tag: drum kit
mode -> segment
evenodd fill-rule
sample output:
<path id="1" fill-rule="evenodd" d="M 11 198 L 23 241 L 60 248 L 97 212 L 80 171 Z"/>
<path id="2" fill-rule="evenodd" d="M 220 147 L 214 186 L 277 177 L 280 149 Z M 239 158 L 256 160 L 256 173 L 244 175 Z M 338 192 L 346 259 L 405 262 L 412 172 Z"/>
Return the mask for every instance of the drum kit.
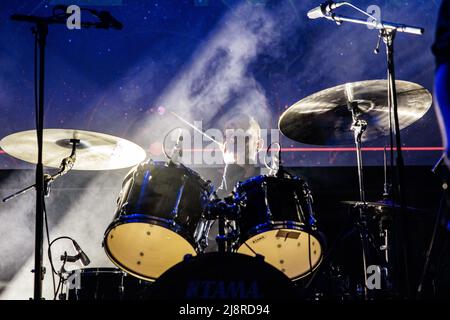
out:
<path id="1" fill-rule="evenodd" d="M 67 274 L 65 279 L 72 279 L 75 272 L 81 279 L 81 287 L 69 286 L 64 299 L 133 299 L 160 298 L 254 298 L 294 297 L 294 287 L 302 286 L 302 280 L 311 278 L 325 262 L 327 247 L 324 234 L 319 230 L 311 191 L 305 179 L 292 175 L 283 167 L 268 175 L 259 175 L 238 183 L 229 196 L 219 199 L 211 182 L 178 161 L 154 161 L 146 158 L 146 153 L 140 146 L 121 138 L 96 132 L 64 129 L 45 129 L 43 133 L 44 150 L 43 163 L 47 167 L 60 169 L 56 175 L 45 175 L 46 190 L 54 180 L 71 170 L 108 170 L 133 167 L 125 176 L 113 219 L 104 233 L 103 246 L 107 256 L 118 268 L 86 268 Z M 321 91 L 299 101 L 285 111 L 279 119 L 279 130 L 287 137 L 297 142 L 319 145 L 356 144 L 360 182 L 360 201 L 346 202 L 350 206 L 358 208 L 363 213 L 369 209 L 389 211 L 397 206 L 392 202 L 366 202 L 364 195 L 361 149 L 361 143 L 388 135 L 390 122 L 386 93 L 387 81 L 375 80 L 346 84 Z M 404 81 L 397 81 L 399 121 L 402 129 L 420 119 L 432 105 L 431 93 L 419 85 Z M 32 130 L 9 135 L 0 141 L 0 147 L 9 155 L 34 164 L 37 158 L 36 131 Z M 218 252 L 206 252 L 211 222 L 218 222 Z M 366 226 L 360 229 L 363 241 L 371 231 Z M 10 200 L 35 186 L 30 186 L 5 199 Z M 358 225 L 365 225 L 366 215 L 362 213 Z"/>

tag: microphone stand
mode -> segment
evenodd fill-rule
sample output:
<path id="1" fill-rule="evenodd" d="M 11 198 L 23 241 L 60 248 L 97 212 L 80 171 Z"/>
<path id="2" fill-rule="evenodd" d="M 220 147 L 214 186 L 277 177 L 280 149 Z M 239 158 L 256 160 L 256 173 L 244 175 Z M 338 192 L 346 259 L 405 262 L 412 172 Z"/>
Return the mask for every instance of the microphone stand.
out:
<path id="1" fill-rule="evenodd" d="M 29 15 L 15 14 L 9 18 L 15 21 L 31 23 L 36 26 L 31 30 L 35 37 L 39 50 L 39 59 L 37 71 L 40 76 L 36 84 L 38 99 L 36 121 L 38 156 L 36 167 L 36 182 L 34 187 L 36 188 L 36 205 L 35 238 L 35 249 L 34 268 L 32 272 L 34 273 L 34 300 L 42 300 L 42 288 L 45 271 L 43 265 L 43 248 L 44 226 L 44 208 L 45 186 L 45 179 L 43 169 L 43 138 L 44 116 L 45 55 L 45 50 L 48 33 L 48 26 L 52 24 L 60 24 L 65 25 L 69 14 L 61 15 L 55 15 L 47 17 L 42 17 Z M 85 27 L 110 28 L 103 22 L 97 23 L 87 22 L 80 24 Z"/>
<path id="2" fill-rule="evenodd" d="M 400 200 L 400 223 L 396 226 L 399 231 L 399 235 L 398 239 L 401 239 L 402 257 L 401 256 L 403 266 L 399 267 L 397 274 L 403 274 L 404 287 L 405 295 L 410 298 L 409 279 L 408 271 L 406 238 L 402 231 L 406 226 L 406 208 L 404 192 L 404 162 L 402 153 L 401 142 L 400 128 L 399 124 L 398 111 L 397 95 L 395 77 L 394 50 L 394 41 L 397 32 L 419 35 L 424 34 L 424 29 L 418 27 L 383 21 L 378 21 L 371 16 L 371 20 L 367 20 L 338 15 L 332 12 L 323 16 L 324 18 L 334 21 L 339 25 L 345 22 L 364 25 L 380 31 L 380 36 L 383 40 L 386 46 L 387 64 L 387 74 L 388 86 L 387 90 L 388 100 L 389 114 L 393 114 L 394 121 L 395 141 L 396 145 L 397 189 Z M 361 12 L 365 12 L 353 5 L 349 5 Z M 392 137 L 392 121 L 390 121 L 390 133 Z M 393 147 L 391 144 L 391 151 Z"/>

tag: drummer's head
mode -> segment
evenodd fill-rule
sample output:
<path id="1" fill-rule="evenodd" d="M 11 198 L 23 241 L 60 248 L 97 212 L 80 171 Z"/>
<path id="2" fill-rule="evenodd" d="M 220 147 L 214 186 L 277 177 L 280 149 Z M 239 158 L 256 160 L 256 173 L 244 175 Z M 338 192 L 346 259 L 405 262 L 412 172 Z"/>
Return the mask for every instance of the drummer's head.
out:
<path id="1" fill-rule="evenodd" d="M 222 127 L 225 135 L 224 139 L 225 143 L 224 158 L 226 164 L 234 163 L 239 165 L 252 164 L 257 164 L 257 157 L 258 153 L 263 146 L 264 142 L 261 138 L 261 129 L 259 124 L 253 117 L 243 113 L 236 113 L 231 116 L 227 117 Z"/>

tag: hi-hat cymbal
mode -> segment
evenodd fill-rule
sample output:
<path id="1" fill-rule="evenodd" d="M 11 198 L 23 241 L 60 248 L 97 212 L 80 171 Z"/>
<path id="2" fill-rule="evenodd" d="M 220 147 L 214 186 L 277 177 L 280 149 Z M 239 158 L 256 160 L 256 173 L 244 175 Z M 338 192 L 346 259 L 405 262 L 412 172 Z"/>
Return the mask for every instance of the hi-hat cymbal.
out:
<path id="1" fill-rule="evenodd" d="M 74 139 L 80 140 L 76 150 L 76 160 L 72 170 L 110 170 L 130 167 L 135 165 L 144 160 L 146 156 L 145 152 L 141 147 L 130 141 L 114 136 L 101 133 L 71 129 L 45 129 L 43 135 L 43 164 L 48 167 L 59 168 L 63 158 L 70 156 L 72 149 L 72 145 L 69 140 Z M 38 156 L 36 130 L 30 130 L 12 134 L 3 138 L 0 142 L 0 147 L 8 154 L 21 160 L 36 164 Z"/>
<path id="2" fill-rule="evenodd" d="M 381 200 L 383 201 L 373 202 L 366 202 L 364 203 L 360 201 L 340 201 L 344 204 L 345 204 L 356 207 L 363 206 L 373 209 L 377 211 L 382 211 L 395 208 L 396 209 L 401 209 L 401 205 L 393 202 L 394 201 L 388 200 Z M 416 208 L 407 206 L 405 210 L 419 213 L 417 212 L 424 212 L 423 210 Z"/>
<path id="3" fill-rule="evenodd" d="M 369 80 L 341 85 L 318 92 L 299 101 L 287 109 L 279 119 L 279 129 L 287 137 L 298 142 L 319 145 L 340 145 L 354 143 L 354 134 L 351 129 L 352 121 L 352 115 L 347 106 L 349 100 L 358 103 L 359 119 L 367 121 L 368 126 L 362 137 L 362 141 L 369 141 L 389 134 L 389 111 L 387 97 L 387 80 Z M 396 81 L 398 106 L 398 113 L 400 130 L 407 127 L 421 118 L 428 110 L 432 103 L 432 97 L 428 90 L 417 84 L 405 81 Z"/>

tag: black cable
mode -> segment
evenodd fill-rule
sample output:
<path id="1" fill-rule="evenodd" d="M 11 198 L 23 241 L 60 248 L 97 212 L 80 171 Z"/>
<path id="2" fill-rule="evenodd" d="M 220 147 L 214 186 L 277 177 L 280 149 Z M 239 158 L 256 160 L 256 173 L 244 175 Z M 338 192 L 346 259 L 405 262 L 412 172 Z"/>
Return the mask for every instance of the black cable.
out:
<path id="1" fill-rule="evenodd" d="M 46 211 L 45 199 L 43 203 L 44 219 L 45 225 L 47 238 L 48 246 L 48 256 L 51 266 L 53 266 L 52 255 L 51 256 L 50 239 L 48 222 L 47 209 Z M 54 294 L 56 291 L 56 287 L 55 276 L 53 272 L 52 271 L 52 276 L 53 288 Z"/>
<path id="2" fill-rule="evenodd" d="M 64 257 L 63 263 L 60 270 L 59 277 L 59 281 L 58 286 L 56 290 L 54 295 L 54 299 L 52 300 L 56 300 L 57 297 L 60 289 L 60 287 L 62 291 L 62 283 L 63 283 L 65 279 L 64 280 L 63 274 L 64 268 L 67 261 L 67 252 L 65 252 Z"/>
<path id="3" fill-rule="evenodd" d="M 348 237 L 356 231 L 355 227 L 354 225 L 350 231 L 348 231 L 346 227 L 337 237 L 333 244 L 329 249 L 324 255 L 321 262 L 307 283 L 304 288 L 307 290 L 310 290 L 309 286 L 310 287 L 317 275 L 318 274 L 319 274 L 321 269 L 324 264 L 328 262 L 329 259 L 332 255 L 336 249 L 339 243 Z M 349 205 L 348 207 L 348 215 L 350 215 L 351 211 L 351 209 Z"/>
<path id="4" fill-rule="evenodd" d="M 67 239 L 72 241 L 73 242 L 75 241 L 70 237 L 66 236 L 62 236 L 57 238 L 52 241 L 51 242 L 49 246 L 49 253 L 51 249 L 51 246 L 57 241 L 63 239 Z M 58 273 L 54 267 L 53 263 L 51 263 L 52 271 L 54 274 L 58 275 Z"/>
<path id="5" fill-rule="evenodd" d="M 350 236 L 350 235 L 354 234 L 356 230 L 354 226 L 350 231 L 346 230 L 340 233 L 333 245 L 326 253 L 323 258 L 321 263 L 317 268 L 307 283 L 304 288 L 306 289 L 309 294 L 309 290 L 311 290 L 311 286 L 315 279 L 322 269 L 322 268 L 328 261 L 334 253 L 334 252 L 338 246 L 338 242 L 339 243 Z"/>
<path id="6" fill-rule="evenodd" d="M 444 190 L 442 195 L 441 198 L 438 210 L 436 214 L 435 222 L 434 224 L 433 231 L 427 252 L 426 253 L 425 261 L 421 276 L 418 287 L 416 292 L 417 296 L 415 297 L 420 298 L 421 296 L 423 291 L 423 287 L 425 280 L 426 276 L 428 272 L 431 256 L 433 250 L 436 237 L 443 210 L 444 205 L 446 198 L 446 190 Z"/>
<path id="7" fill-rule="evenodd" d="M 271 150 L 272 145 L 277 144 L 279 149 L 277 153 L 281 151 L 281 144 L 278 142 L 273 142 L 267 147 L 266 152 L 263 159 L 263 163 L 267 169 L 271 170 L 271 167 L 268 165 L 267 160 L 267 155 L 268 155 L 270 150 Z M 281 166 L 281 163 L 278 164 Z M 279 160 L 280 162 L 280 159 Z"/>

